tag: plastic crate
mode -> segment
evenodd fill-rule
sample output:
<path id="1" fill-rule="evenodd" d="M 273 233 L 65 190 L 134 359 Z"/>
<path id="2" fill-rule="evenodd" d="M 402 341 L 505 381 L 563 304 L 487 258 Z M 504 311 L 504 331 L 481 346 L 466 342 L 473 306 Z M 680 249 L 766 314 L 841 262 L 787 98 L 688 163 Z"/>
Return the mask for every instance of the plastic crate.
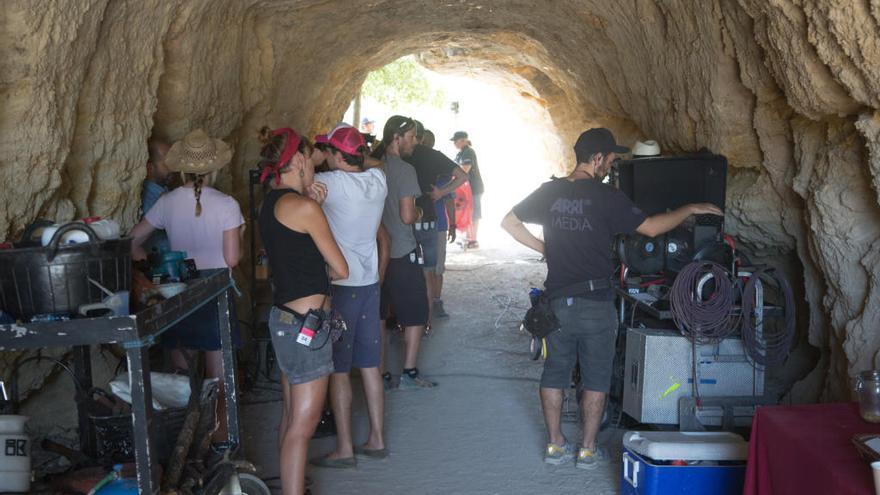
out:
<path id="1" fill-rule="evenodd" d="M 131 461 L 135 456 L 134 440 L 132 433 L 132 417 L 128 415 L 117 415 L 115 416 L 89 416 L 90 427 L 95 436 L 95 448 L 94 457 L 105 463 L 117 463 Z M 186 407 L 154 411 L 153 418 L 156 454 L 160 463 L 164 463 L 169 459 L 186 418 L 187 409 Z"/>
<path id="2" fill-rule="evenodd" d="M 133 460 L 135 455 L 134 441 L 132 433 L 133 428 L 131 415 L 103 415 L 92 412 L 89 416 L 89 426 L 95 437 L 95 452 L 91 453 L 92 457 L 107 463 L 119 463 Z M 187 407 L 182 407 L 154 411 L 153 416 L 155 450 L 159 463 L 164 464 L 170 457 L 173 452 L 178 436 L 186 419 Z M 200 406 L 202 414 L 216 410 L 219 391 L 218 384 L 203 387 L 200 399 Z"/>

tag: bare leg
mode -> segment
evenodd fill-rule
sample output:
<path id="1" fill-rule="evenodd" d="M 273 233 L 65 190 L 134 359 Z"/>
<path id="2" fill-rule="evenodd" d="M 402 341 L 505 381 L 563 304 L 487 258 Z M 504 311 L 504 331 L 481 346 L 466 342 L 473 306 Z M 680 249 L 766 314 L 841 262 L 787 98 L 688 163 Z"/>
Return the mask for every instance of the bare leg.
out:
<path id="1" fill-rule="evenodd" d="M 205 356 L 206 378 L 219 378 L 219 391 L 217 413 L 217 419 L 218 427 L 213 436 L 213 441 L 218 442 L 224 442 L 228 440 L 228 428 L 226 410 L 226 405 L 225 384 L 223 378 L 223 372 L 222 351 L 206 351 Z"/>
<path id="2" fill-rule="evenodd" d="M 205 351 L 205 379 L 218 378 L 219 394 L 218 398 L 217 417 L 218 427 L 211 438 L 215 442 L 224 442 L 228 440 L 228 427 L 226 413 L 226 406 L 225 387 L 223 376 L 222 351 Z M 171 355 L 172 365 L 178 370 L 185 371 L 189 368 L 183 349 L 171 349 Z M 193 353 L 201 351 L 187 351 Z"/>
<path id="3" fill-rule="evenodd" d="M 433 311 L 434 285 L 434 274 L 435 272 L 433 268 L 423 270 L 425 279 L 428 305 L 428 324 L 430 325 L 432 321 Z"/>
<path id="4" fill-rule="evenodd" d="M 279 424 L 278 435 L 278 443 L 279 453 L 282 446 L 284 437 L 290 420 L 289 416 L 290 404 L 291 400 L 290 393 L 290 387 L 286 377 L 282 372 L 281 381 L 281 385 L 283 404 L 281 420 Z"/>
<path id="5" fill-rule="evenodd" d="M 437 274 L 435 271 L 434 276 L 434 297 L 438 299 L 442 299 L 442 294 L 443 282 L 444 278 L 443 274 Z"/>
<path id="6" fill-rule="evenodd" d="M 478 235 L 479 221 L 480 220 L 476 219 L 472 221 L 472 236 L 471 240 L 476 241 L 478 240 Z"/>
<path id="7" fill-rule="evenodd" d="M 380 361 L 379 368 L 380 374 L 385 374 L 387 370 L 386 363 L 386 348 L 388 344 L 388 332 L 386 328 L 386 320 L 380 320 Z"/>
<path id="8" fill-rule="evenodd" d="M 422 324 L 418 326 L 409 326 L 405 328 L 405 358 L 404 369 L 411 369 L 417 367 L 418 355 L 422 336 L 424 332 L 425 328 Z"/>
<path id="9" fill-rule="evenodd" d="M 330 380 L 330 400 L 335 421 L 337 433 L 337 447 L 335 451 L 327 456 L 331 459 L 348 458 L 353 456 L 351 421 L 352 389 L 349 373 L 332 373 Z"/>
<path id="10" fill-rule="evenodd" d="M 549 436 L 550 442 L 560 446 L 565 443 L 565 438 L 561 431 L 561 410 L 563 399 L 563 392 L 561 389 L 545 388 L 540 388 L 540 396 L 545 422 Z"/>
<path id="11" fill-rule="evenodd" d="M 327 390 L 328 376 L 323 377 L 303 384 L 290 386 L 290 399 L 287 415 L 288 422 L 281 446 L 280 459 L 280 471 L 283 490 L 283 495 L 302 495 L 304 491 L 304 481 L 307 458 L 308 444 L 320 420 Z"/>
<path id="12" fill-rule="evenodd" d="M 368 439 L 364 446 L 369 449 L 381 449 L 385 447 L 384 440 L 384 385 L 378 368 L 361 368 L 361 375 L 363 382 L 370 423 L 370 431 Z"/>
<path id="13" fill-rule="evenodd" d="M 175 369 L 175 371 L 184 371 L 188 370 L 188 364 L 183 354 L 183 350 L 179 348 L 171 349 L 170 353 L 172 365 Z"/>
<path id="14" fill-rule="evenodd" d="M 600 426 L 604 411 L 605 393 L 593 391 L 585 390 L 581 401 L 581 407 L 583 418 L 583 447 L 593 450 L 596 448 L 596 439 Z"/>

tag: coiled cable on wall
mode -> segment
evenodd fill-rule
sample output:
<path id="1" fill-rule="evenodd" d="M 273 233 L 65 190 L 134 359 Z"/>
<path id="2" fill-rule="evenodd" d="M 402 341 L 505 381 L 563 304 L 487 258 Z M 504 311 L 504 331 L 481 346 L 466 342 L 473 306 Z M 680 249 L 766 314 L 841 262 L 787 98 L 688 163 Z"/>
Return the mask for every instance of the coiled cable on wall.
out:
<path id="1" fill-rule="evenodd" d="M 745 350 L 755 364 L 764 367 L 782 364 L 789 355 L 796 331 L 795 299 L 792 289 L 788 281 L 778 270 L 768 267 L 763 267 L 754 271 L 743 289 L 742 306 L 742 337 Z M 755 313 L 757 284 L 762 276 L 771 277 L 777 284 L 784 298 L 784 321 L 782 325 L 775 325 L 758 327 L 753 325 L 753 320 Z"/>
<path id="2" fill-rule="evenodd" d="M 670 307 L 674 322 L 682 333 L 697 344 L 716 343 L 736 331 L 739 326 L 739 319 L 732 310 L 736 299 L 736 289 L 727 271 L 719 264 L 708 261 L 695 261 L 685 266 L 678 274 L 670 291 Z M 714 283 L 714 290 L 705 295 L 709 279 Z"/>

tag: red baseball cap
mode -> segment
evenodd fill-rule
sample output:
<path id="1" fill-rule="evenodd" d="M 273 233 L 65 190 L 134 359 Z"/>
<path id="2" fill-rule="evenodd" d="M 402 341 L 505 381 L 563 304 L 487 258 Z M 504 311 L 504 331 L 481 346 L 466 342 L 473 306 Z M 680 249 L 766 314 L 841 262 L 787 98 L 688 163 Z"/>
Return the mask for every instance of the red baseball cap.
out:
<path id="1" fill-rule="evenodd" d="M 317 144 L 327 144 L 329 141 L 327 134 L 320 134 L 314 136 L 314 143 Z"/>
<path id="2" fill-rule="evenodd" d="M 329 137 L 329 144 L 339 150 L 350 155 L 358 156 L 362 156 L 366 145 L 364 138 L 356 128 L 350 127 L 339 127 L 332 132 Z"/>

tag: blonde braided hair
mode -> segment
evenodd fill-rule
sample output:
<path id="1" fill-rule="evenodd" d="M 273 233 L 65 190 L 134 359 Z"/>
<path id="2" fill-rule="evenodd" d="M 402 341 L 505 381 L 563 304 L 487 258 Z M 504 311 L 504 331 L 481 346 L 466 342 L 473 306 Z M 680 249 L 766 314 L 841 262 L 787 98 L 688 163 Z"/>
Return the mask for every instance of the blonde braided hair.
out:
<path id="1" fill-rule="evenodd" d="M 193 183 L 193 188 L 196 201 L 195 212 L 195 217 L 200 217 L 202 213 L 202 207 L 200 199 L 206 174 L 197 174 L 187 173 L 183 175 L 183 182 L 192 181 Z"/>

